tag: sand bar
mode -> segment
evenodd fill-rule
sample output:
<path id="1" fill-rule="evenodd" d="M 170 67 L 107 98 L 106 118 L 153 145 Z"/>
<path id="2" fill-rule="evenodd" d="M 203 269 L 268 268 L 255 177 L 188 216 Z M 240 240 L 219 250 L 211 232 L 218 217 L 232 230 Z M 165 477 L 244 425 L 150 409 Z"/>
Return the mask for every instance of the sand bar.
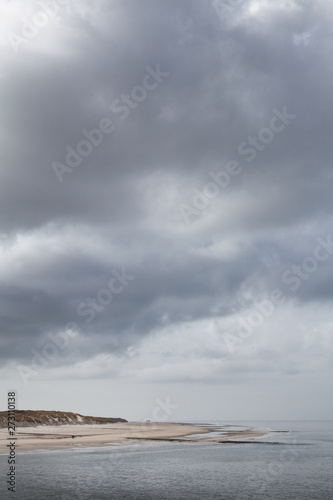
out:
<path id="1" fill-rule="evenodd" d="M 76 425 L 21 427 L 16 430 L 16 452 L 49 449 L 62 449 L 80 447 L 106 446 L 115 443 L 134 439 L 147 440 L 152 439 L 171 440 L 188 436 L 187 440 L 205 442 L 225 442 L 229 440 L 255 438 L 264 435 L 264 431 L 249 429 L 232 431 L 222 427 L 210 428 L 187 424 L 165 423 L 127 423 L 84 425 Z M 4 454 L 8 452 L 9 435 L 7 429 L 3 428 L 0 431 L 0 453 Z M 216 431 L 217 435 L 211 436 L 211 431 Z"/>

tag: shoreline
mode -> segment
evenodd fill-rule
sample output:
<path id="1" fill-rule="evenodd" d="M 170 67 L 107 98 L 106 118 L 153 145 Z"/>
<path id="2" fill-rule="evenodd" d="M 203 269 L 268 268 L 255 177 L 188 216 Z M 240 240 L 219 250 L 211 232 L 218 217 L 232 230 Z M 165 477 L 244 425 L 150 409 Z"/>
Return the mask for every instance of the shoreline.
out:
<path id="1" fill-rule="evenodd" d="M 25 451 L 50 450 L 58 449 L 77 449 L 89 447 L 102 447 L 120 443 L 137 441 L 164 441 L 222 443 L 239 439 L 259 438 L 269 432 L 251 428 L 245 428 L 241 430 L 228 430 L 228 426 L 209 426 L 181 423 L 150 423 L 128 422 L 126 423 L 104 424 L 80 424 L 53 426 L 48 425 L 31 427 L 18 427 L 15 436 L 17 453 Z M 0 454 L 6 454 L 10 436 L 6 428 L 0 428 Z"/>

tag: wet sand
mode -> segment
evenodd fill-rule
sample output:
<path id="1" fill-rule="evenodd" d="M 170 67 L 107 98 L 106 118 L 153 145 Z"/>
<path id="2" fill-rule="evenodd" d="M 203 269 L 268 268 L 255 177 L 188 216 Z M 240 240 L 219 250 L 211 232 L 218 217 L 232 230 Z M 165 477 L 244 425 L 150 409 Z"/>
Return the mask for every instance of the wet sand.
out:
<path id="1" fill-rule="evenodd" d="M 81 447 L 87 447 L 106 446 L 110 444 L 134 439 L 143 440 L 172 440 L 184 438 L 188 441 L 213 442 L 226 442 L 230 440 L 254 438 L 264 435 L 264 431 L 249 429 L 233 431 L 225 427 L 205 427 L 189 424 L 165 423 L 141 423 L 130 422 L 100 425 L 74 425 L 52 426 L 20 427 L 16 432 L 16 452 L 46 449 L 61 449 Z M 12 438 L 8 434 L 7 429 L 0 429 L 0 453 L 7 453 L 9 449 L 7 446 Z M 215 432 L 211 438 L 210 432 Z"/>

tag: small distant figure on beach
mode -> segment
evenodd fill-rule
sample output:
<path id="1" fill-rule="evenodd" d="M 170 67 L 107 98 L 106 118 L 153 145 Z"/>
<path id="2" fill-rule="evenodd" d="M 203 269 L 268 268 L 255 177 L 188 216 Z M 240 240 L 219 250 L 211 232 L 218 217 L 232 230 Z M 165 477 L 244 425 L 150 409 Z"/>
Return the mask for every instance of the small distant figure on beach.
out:
<path id="1" fill-rule="evenodd" d="M 72 439 L 76 438 L 74 437 L 76 436 L 72 435 Z"/>

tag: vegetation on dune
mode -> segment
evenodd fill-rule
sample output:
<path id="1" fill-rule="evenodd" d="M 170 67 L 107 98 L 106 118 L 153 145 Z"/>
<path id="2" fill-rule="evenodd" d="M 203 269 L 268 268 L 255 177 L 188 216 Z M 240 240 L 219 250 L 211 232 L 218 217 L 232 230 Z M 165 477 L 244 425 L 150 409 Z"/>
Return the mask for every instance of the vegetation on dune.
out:
<path id="1" fill-rule="evenodd" d="M 35 410 L 37 411 L 29 410 L 16 410 L 15 414 L 16 426 L 19 427 L 35 426 L 40 425 L 56 425 L 77 424 L 81 425 L 88 424 L 102 424 L 122 422 L 127 422 L 127 420 L 120 418 L 110 418 L 102 417 L 84 416 L 73 412 L 53 411 Z M 7 427 L 7 418 L 8 414 L 6 410 L 5 411 L 0 412 L 0 428 Z"/>

